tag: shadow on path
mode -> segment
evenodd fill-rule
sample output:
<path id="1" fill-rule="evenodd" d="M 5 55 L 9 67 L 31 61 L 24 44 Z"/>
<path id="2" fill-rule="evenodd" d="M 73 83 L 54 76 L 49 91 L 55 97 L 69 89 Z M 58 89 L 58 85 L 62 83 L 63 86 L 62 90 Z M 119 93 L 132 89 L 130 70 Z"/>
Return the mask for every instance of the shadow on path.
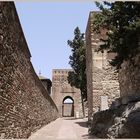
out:
<path id="1" fill-rule="evenodd" d="M 75 123 L 81 126 L 81 127 L 85 127 L 88 128 L 88 121 L 87 120 L 83 121 L 85 120 L 79 121 L 79 117 L 78 119 L 73 117 L 65 117 L 62 119 L 67 120 L 75 120 Z M 76 122 L 76 120 L 77 120 L 77 121 Z"/>
<path id="2" fill-rule="evenodd" d="M 98 139 L 98 138 L 92 135 L 86 134 L 87 135 L 82 135 L 82 138 L 85 139 Z"/>
<path id="3" fill-rule="evenodd" d="M 77 124 L 81 126 L 81 127 L 85 127 L 88 128 L 88 122 L 86 120 L 85 122 L 81 121 L 82 122 L 74 122 Z"/>

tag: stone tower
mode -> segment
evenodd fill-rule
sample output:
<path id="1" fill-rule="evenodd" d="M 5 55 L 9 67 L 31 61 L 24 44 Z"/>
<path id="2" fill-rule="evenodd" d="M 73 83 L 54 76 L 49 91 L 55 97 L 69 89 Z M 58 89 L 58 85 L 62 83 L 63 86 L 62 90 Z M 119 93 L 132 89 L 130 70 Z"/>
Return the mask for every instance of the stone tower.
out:
<path id="1" fill-rule="evenodd" d="M 87 88 L 88 108 L 89 113 L 88 111 L 89 120 L 92 115 L 93 112 L 98 112 L 96 111 L 104 110 L 108 109 L 108 108 L 114 99 L 120 96 L 118 79 L 118 75 L 115 71 L 114 68 L 109 65 L 109 60 L 113 58 L 114 56 L 114 54 L 108 53 L 105 51 L 103 53 L 99 52 L 96 51 L 101 43 L 102 43 L 100 39 L 105 39 L 107 30 L 101 30 L 101 33 L 99 34 L 93 32 L 94 25 L 93 24 L 94 15 L 98 12 L 90 12 L 87 26 L 85 35 L 86 35 L 86 57 L 87 62 L 86 66 L 87 70 Z"/>
<path id="2" fill-rule="evenodd" d="M 82 117 L 82 108 L 81 99 L 80 90 L 76 88 L 71 86 L 68 82 L 67 78 L 68 76 L 68 72 L 73 70 L 69 69 L 53 69 L 52 76 L 52 94 L 51 96 L 57 107 L 59 111 L 59 116 L 61 117 L 65 116 L 69 116 Z M 68 103 L 65 103 L 65 99 L 66 100 L 68 99 L 72 100 L 72 104 Z M 71 111 L 71 115 L 70 113 L 69 111 Z"/>

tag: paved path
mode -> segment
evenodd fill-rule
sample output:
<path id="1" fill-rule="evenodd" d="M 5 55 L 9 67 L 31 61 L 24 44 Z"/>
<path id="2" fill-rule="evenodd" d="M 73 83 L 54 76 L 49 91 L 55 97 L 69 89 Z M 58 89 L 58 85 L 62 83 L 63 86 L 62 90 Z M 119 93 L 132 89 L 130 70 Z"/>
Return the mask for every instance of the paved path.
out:
<path id="1" fill-rule="evenodd" d="M 29 138 L 30 139 L 36 139 L 40 140 L 38 139 L 55 140 L 68 140 L 89 139 L 93 139 L 93 137 L 88 136 L 88 131 L 87 122 L 86 124 L 87 120 L 88 119 L 82 119 L 66 118 L 58 118 L 58 119 L 45 126 L 36 132 L 32 134 Z"/>

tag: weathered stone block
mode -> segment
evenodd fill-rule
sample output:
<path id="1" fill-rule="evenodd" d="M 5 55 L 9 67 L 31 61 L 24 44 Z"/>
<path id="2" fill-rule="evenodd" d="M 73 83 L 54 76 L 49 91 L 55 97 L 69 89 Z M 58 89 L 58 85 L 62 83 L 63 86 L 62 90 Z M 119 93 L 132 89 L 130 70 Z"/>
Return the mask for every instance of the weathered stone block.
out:
<path id="1" fill-rule="evenodd" d="M 127 97 L 123 97 L 121 100 L 121 104 L 125 105 L 129 103 L 130 99 L 130 98 L 126 96 Z"/>
<path id="2" fill-rule="evenodd" d="M 113 109 L 111 110 L 116 109 L 121 105 L 121 102 L 117 100 L 116 100 L 114 101 L 113 101 L 110 107 L 110 109 Z"/>

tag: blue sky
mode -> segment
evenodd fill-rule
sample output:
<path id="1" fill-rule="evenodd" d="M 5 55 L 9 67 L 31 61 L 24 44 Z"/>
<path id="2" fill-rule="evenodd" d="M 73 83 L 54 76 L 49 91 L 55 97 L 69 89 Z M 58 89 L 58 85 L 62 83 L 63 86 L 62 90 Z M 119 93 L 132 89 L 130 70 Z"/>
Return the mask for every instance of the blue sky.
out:
<path id="1" fill-rule="evenodd" d="M 96 6 L 95 6 L 94 2 L 16 2 L 16 7 L 20 20 L 26 40 L 32 56 L 31 59 L 32 63 L 37 74 L 41 71 L 41 75 L 51 79 L 52 77 L 52 69 L 63 68 L 71 68 L 69 64 L 68 64 L 71 51 L 70 47 L 67 44 L 67 40 L 70 39 L 70 41 L 74 37 L 73 33 L 74 29 L 78 26 L 81 30 L 83 32 L 85 32 L 86 27 L 88 19 L 89 13 L 91 11 L 97 10 Z"/>

